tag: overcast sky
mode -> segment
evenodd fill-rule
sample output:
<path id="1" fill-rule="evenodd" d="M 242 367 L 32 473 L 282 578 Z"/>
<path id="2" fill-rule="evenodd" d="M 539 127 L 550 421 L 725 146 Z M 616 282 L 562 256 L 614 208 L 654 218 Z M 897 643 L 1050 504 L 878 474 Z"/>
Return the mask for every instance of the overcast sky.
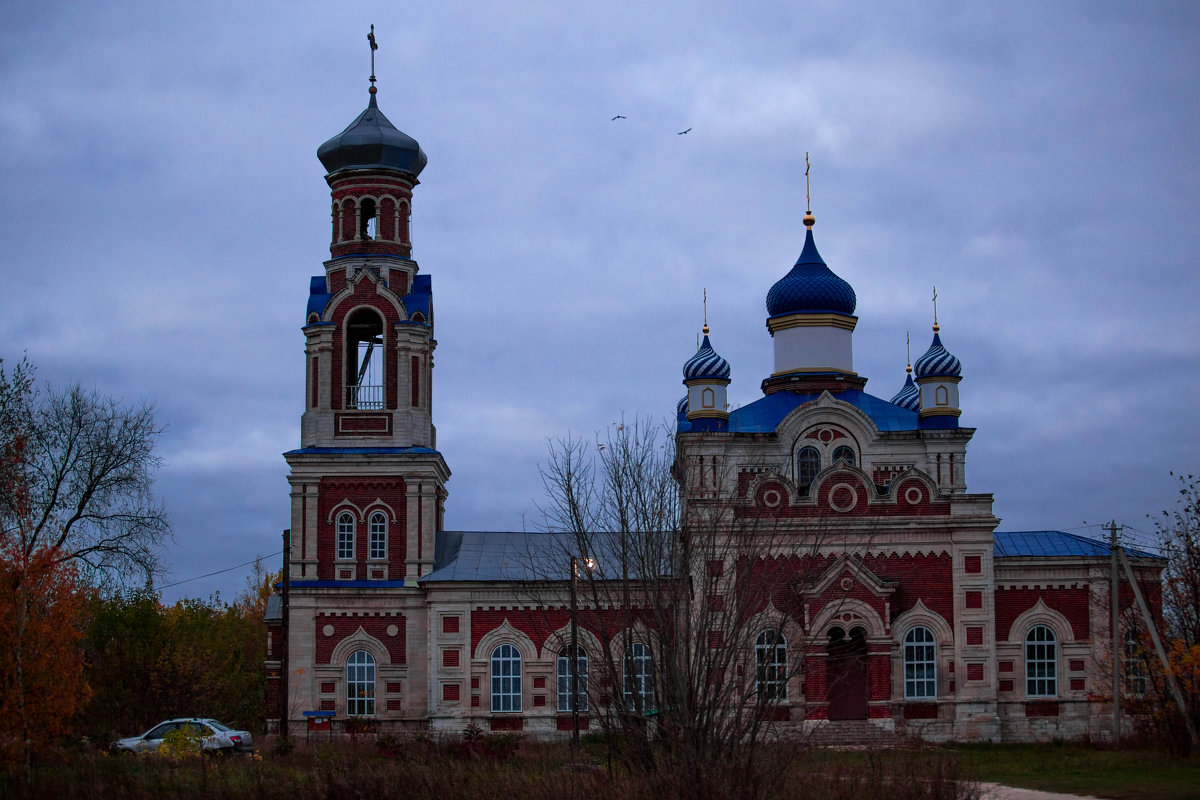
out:
<path id="1" fill-rule="evenodd" d="M 0 265 L 0 355 L 9 366 L 26 353 L 43 381 L 152 401 L 166 430 L 157 487 L 175 527 L 164 585 L 276 553 L 290 517 L 284 452 L 300 445 L 306 288 L 329 254 L 329 195 L 315 151 L 367 105 L 368 24 L 376 24 L 379 107 L 430 156 L 414 196 L 413 255 L 433 281 L 438 345 L 434 392 L 439 445 L 450 467 L 447 528 L 509 531 L 535 527 L 547 441 L 571 433 L 590 437 L 624 416 L 670 417 L 682 393 L 680 366 L 695 350 L 705 287 L 714 348 L 732 363 L 731 404 L 752 403 L 772 366 L 764 297 L 803 246 L 804 152 L 811 153 L 816 242 L 825 260 L 858 294 L 855 366 L 872 394 L 888 399 L 903 385 L 906 330 L 916 359 L 929 345 L 934 284 L 944 345 L 963 362 L 961 425 L 977 428 L 966 462 L 969 491 L 993 493 L 1002 530 L 1070 529 L 1115 519 L 1141 530 L 1175 498 L 1169 471 L 1200 472 L 1197 384 L 1200 379 L 1200 158 L 1200 3 L 599 2 L 595 3 L 41 2 L 0 5 Z M 167 588 L 163 598 L 237 594 L 248 568 Z"/>

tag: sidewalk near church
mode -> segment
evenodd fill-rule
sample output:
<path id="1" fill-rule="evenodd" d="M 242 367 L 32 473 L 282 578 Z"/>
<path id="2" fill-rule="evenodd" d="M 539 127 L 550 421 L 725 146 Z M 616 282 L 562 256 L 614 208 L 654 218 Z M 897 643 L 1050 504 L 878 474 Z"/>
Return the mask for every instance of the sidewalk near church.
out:
<path id="1" fill-rule="evenodd" d="M 991 783 L 978 783 L 980 791 L 979 800 L 1100 800 L 1092 796 L 1086 796 L 1048 792 L 1036 790 L 1012 787 Z"/>

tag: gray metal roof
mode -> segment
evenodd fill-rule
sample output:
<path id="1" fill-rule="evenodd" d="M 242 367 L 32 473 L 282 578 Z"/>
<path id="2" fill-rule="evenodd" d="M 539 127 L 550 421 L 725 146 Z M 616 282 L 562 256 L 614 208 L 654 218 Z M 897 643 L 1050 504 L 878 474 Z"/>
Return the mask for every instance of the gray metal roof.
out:
<path id="1" fill-rule="evenodd" d="M 419 579 L 420 583 L 460 581 L 564 581 L 570 578 L 570 560 L 572 554 L 594 558 L 598 564 L 597 577 L 605 577 L 605 566 L 611 571 L 619 570 L 620 559 L 614 546 L 621 536 L 617 534 L 598 533 L 588 534 L 585 554 L 576 535 L 569 533 L 517 532 L 441 531 L 436 534 L 434 571 Z"/>

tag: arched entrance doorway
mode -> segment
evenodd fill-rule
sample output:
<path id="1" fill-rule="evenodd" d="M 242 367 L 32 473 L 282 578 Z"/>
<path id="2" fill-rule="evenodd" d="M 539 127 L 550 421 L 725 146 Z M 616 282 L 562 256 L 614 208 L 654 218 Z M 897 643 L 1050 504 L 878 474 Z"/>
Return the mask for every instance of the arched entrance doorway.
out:
<path id="1" fill-rule="evenodd" d="M 867 673 L 866 662 L 867 652 L 866 631 L 861 627 L 855 627 L 848 633 L 840 626 L 834 626 L 829 630 L 827 648 L 827 682 L 826 697 L 828 705 L 828 719 L 833 720 L 857 720 L 866 719 L 868 715 L 867 694 Z"/>

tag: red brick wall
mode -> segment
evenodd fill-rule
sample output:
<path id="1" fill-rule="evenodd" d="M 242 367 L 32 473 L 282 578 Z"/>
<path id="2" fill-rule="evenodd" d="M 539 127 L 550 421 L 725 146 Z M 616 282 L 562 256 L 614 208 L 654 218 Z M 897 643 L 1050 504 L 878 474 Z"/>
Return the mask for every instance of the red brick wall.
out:
<path id="1" fill-rule="evenodd" d="M 936 500 L 924 482 L 917 478 L 906 479 L 886 498 L 879 498 L 873 485 L 866 482 L 856 473 L 839 471 L 823 478 L 813 503 L 806 499 L 796 505 L 788 505 L 788 493 L 783 482 L 769 479 L 756 488 L 753 507 L 738 507 L 735 514 L 739 517 L 766 517 L 789 518 L 884 516 L 945 516 L 950 514 L 951 503 L 945 500 Z M 743 471 L 739 476 L 739 495 L 744 497 L 757 472 Z M 776 493 L 783 500 L 776 505 L 766 503 L 769 493 Z M 914 503 L 909 500 L 909 488 L 919 492 L 919 500 Z M 853 487 L 853 492 L 847 490 L 843 484 Z M 876 501 L 874 505 L 868 502 L 872 499 Z"/>
<path id="2" fill-rule="evenodd" d="M 568 609 L 560 608 L 543 609 L 537 608 L 479 607 L 471 612 L 471 655 L 475 654 L 482 638 L 506 622 L 530 638 L 539 652 L 543 650 L 551 633 L 570 624 L 570 613 Z M 602 632 L 611 638 L 634 620 L 649 624 L 650 620 L 649 614 L 638 610 L 627 612 L 615 609 L 597 610 L 579 610 L 577 618 L 580 629 L 589 631 L 600 639 Z"/>
<path id="3" fill-rule="evenodd" d="M 336 551 L 336 518 L 330 519 L 334 507 L 346 500 L 363 510 L 378 498 L 390 507 L 387 546 L 389 579 L 396 580 L 404 577 L 406 550 L 406 531 L 407 493 L 404 479 L 396 476 L 374 476 L 353 479 L 323 478 L 319 487 L 317 537 L 317 577 L 322 580 L 333 580 Z M 355 551 L 357 561 L 356 578 L 366 580 L 367 551 L 369 540 L 368 520 L 356 514 Z M 347 508 L 352 514 L 354 509 Z"/>
<path id="4" fill-rule="evenodd" d="M 402 615 L 396 614 L 383 615 L 362 614 L 332 615 L 318 614 L 314 626 L 314 634 L 316 645 L 316 664 L 330 664 L 334 650 L 340 642 L 357 631 L 361 627 L 369 635 L 383 643 L 387 648 L 391 664 L 402 664 L 406 662 L 406 620 Z M 388 636 L 387 628 L 394 624 L 398 629 L 397 636 Z M 323 629 L 327 625 L 333 626 L 334 631 L 332 636 L 326 636 Z"/>
<path id="5" fill-rule="evenodd" d="M 1046 606 L 1062 614 L 1071 624 L 1074 640 L 1080 641 L 1090 637 L 1089 605 L 1089 592 L 1086 586 L 1075 585 L 1068 588 L 1045 588 L 1041 589 L 996 587 L 995 596 L 996 640 L 1003 641 L 1009 639 L 1012 626 L 1017 617 L 1034 606 L 1040 598 Z M 1016 632 L 1017 637 L 1023 637 L 1025 632 Z"/>
<path id="6" fill-rule="evenodd" d="M 910 554 L 868 555 L 862 558 L 863 564 L 880 579 L 897 581 L 897 586 L 890 599 L 892 619 L 914 606 L 918 600 L 953 624 L 953 578 L 952 559 L 946 551 L 938 554 Z M 802 600 L 794 589 L 799 582 L 819 579 L 832 565 L 836 556 L 792 556 L 759 560 L 747 575 L 744 564 L 740 566 L 739 584 L 748 579 L 751 586 L 759 587 L 749 592 L 743 591 L 741 596 L 754 598 L 755 611 L 765 606 L 768 599 L 778 608 L 786 611 L 799 620 L 803 619 Z M 856 579 L 849 592 L 841 591 L 838 579 L 832 583 L 825 597 L 810 602 L 809 615 L 814 617 L 829 602 L 836 602 L 851 598 L 862 599 L 883 616 L 885 602 Z"/>

